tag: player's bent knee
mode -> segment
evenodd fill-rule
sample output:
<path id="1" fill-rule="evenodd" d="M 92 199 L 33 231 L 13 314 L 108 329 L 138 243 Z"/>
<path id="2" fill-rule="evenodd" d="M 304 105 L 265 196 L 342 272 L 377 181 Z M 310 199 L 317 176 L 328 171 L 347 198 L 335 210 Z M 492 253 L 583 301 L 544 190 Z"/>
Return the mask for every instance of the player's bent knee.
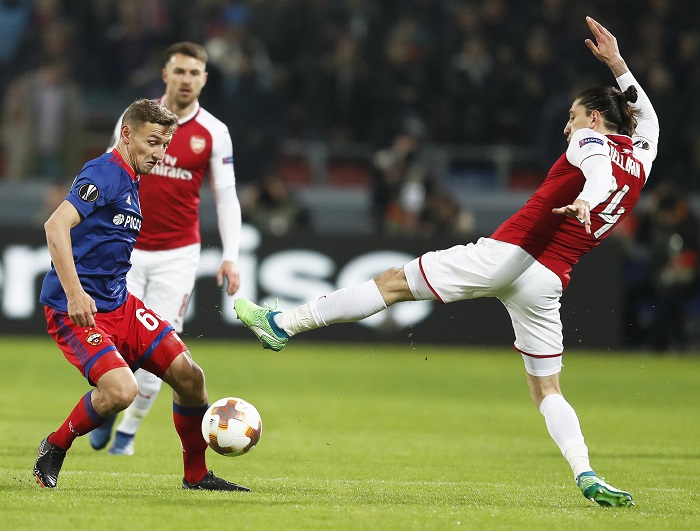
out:
<path id="1" fill-rule="evenodd" d="M 188 352 L 184 352 L 172 363 L 165 374 L 163 379 L 168 383 L 179 396 L 188 401 L 206 400 L 205 381 L 204 371 L 194 362 Z"/>
<path id="2" fill-rule="evenodd" d="M 527 376 L 528 383 L 532 398 L 535 404 L 538 408 L 545 397 L 551 394 L 562 394 L 561 391 L 559 381 L 559 372 L 553 375 L 540 377 L 534 376 L 528 373 Z"/>
<path id="3" fill-rule="evenodd" d="M 386 270 L 380 274 L 374 279 L 377 284 L 383 284 L 390 285 L 401 279 L 401 277 L 405 278 L 402 268 L 393 267 Z"/>
<path id="4" fill-rule="evenodd" d="M 110 413 L 114 414 L 127 408 L 137 396 L 138 387 L 137 383 L 130 370 L 124 370 L 120 369 L 111 371 L 102 376 L 98 382 L 97 387 L 99 392 L 100 408 Z"/>
<path id="5" fill-rule="evenodd" d="M 183 378 L 184 383 L 188 388 L 189 394 L 200 394 L 203 392 L 205 385 L 205 378 L 203 370 L 199 366 L 192 362 Z"/>
<path id="6" fill-rule="evenodd" d="M 403 268 L 391 268 L 378 275 L 374 280 L 386 304 L 391 305 L 397 302 L 415 300 L 409 288 L 405 273 Z"/>
<path id="7" fill-rule="evenodd" d="M 120 410 L 126 409 L 134 400 L 137 396 L 138 388 L 137 386 L 126 386 L 118 389 L 113 393 L 111 395 L 112 401 L 116 408 Z"/>

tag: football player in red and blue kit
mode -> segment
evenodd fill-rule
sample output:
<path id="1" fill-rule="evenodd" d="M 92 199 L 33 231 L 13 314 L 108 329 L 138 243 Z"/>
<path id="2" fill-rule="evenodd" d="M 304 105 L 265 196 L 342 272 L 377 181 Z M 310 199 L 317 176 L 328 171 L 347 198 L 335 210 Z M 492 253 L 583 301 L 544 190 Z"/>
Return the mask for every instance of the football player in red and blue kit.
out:
<path id="1" fill-rule="evenodd" d="M 143 99 L 132 103 L 125 113 L 118 143 L 113 151 L 87 163 L 76 178 L 66 199 L 51 215 L 45 226 L 52 267 L 45 277 L 40 298 L 45 307 L 48 331 L 70 363 L 76 366 L 94 388 L 82 397 L 63 424 L 41 442 L 33 472 L 42 487 L 55 488 L 66 453 L 75 439 L 97 428 L 108 418 L 125 409 L 135 398 L 138 387 L 132 371 L 143 368 L 160 377 L 173 388 L 173 422 L 182 444 L 184 465 L 183 489 L 245 491 L 250 489 L 217 477 L 206 467 L 205 452 L 207 445 L 201 434 L 201 422 L 208 405 L 203 372 L 193 361 L 188 350 L 171 325 L 127 291 L 126 280 L 131 254 L 142 223 L 138 192 L 141 175 L 147 175 L 163 157 L 177 127 L 178 117 L 157 102 Z"/>

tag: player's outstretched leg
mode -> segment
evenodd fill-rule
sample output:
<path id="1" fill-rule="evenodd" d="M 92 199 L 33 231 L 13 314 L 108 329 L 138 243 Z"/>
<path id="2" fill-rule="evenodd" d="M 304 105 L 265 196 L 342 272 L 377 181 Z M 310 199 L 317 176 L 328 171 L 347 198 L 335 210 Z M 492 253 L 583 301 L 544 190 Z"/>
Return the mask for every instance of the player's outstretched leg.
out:
<path id="1" fill-rule="evenodd" d="M 66 451 L 54 444 L 49 442 L 47 436 L 40 444 L 38 450 L 38 456 L 33 469 L 34 474 L 37 482 L 40 486 L 48 488 L 55 488 L 62 465 L 66 455 Z"/>
<path id="2" fill-rule="evenodd" d="M 110 441 L 112 433 L 112 429 L 116 420 L 116 416 L 111 416 L 100 426 L 89 433 L 89 437 L 92 448 L 96 450 L 103 449 Z"/>
<path id="3" fill-rule="evenodd" d="M 244 486 L 227 481 L 214 475 L 213 471 L 209 470 L 202 480 L 193 484 L 189 483 L 184 477 L 182 485 L 183 489 L 205 490 L 220 491 L 241 491 L 250 492 L 250 489 Z"/>
<path id="4" fill-rule="evenodd" d="M 615 488 L 605 482 L 604 479 L 596 476 L 595 472 L 591 471 L 581 473 L 577 479 L 577 484 L 585 497 L 603 506 L 616 507 L 627 507 L 634 506 L 634 502 L 630 493 Z"/>
<path id="5" fill-rule="evenodd" d="M 275 308 L 268 307 L 264 308 L 259 306 L 244 298 L 237 298 L 234 302 L 234 308 L 238 317 L 243 323 L 248 328 L 256 335 L 261 342 L 264 348 L 270 349 L 274 351 L 280 351 L 286 344 L 290 336 L 276 324 L 274 320 L 274 315 L 278 313 Z"/>

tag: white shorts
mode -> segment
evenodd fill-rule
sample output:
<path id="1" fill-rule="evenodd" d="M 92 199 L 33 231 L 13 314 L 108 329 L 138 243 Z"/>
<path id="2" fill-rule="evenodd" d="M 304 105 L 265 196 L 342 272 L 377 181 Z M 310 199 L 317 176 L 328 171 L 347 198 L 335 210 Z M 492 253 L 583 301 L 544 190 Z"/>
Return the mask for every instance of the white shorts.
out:
<path id="1" fill-rule="evenodd" d="M 146 305 L 168 321 L 178 333 L 182 332 L 185 313 L 194 286 L 197 267 L 200 256 L 201 244 L 194 244 L 170 250 L 156 251 L 147 251 L 134 249 L 131 256 L 132 267 L 127 275 L 127 287 L 130 293 L 141 299 Z"/>
<path id="2" fill-rule="evenodd" d="M 563 339 L 560 313 L 561 281 L 557 275 L 545 267 L 518 246 L 487 238 L 480 238 L 475 244 L 459 245 L 445 250 L 430 252 L 405 265 L 404 270 L 410 290 L 417 300 L 436 299 L 443 303 L 485 297 L 496 297 L 504 304 L 511 318 L 515 336 L 515 348 L 521 352 L 527 372 L 534 376 L 548 376 L 560 372 L 562 365 Z"/>

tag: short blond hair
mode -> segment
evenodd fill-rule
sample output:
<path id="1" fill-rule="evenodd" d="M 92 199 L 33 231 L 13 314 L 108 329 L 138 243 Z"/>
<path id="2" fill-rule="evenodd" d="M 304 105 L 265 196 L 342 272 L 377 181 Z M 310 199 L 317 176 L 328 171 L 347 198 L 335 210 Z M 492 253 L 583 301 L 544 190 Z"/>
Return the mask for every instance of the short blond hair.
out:
<path id="1" fill-rule="evenodd" d="M 138 99 L 131 104 L 125 112 L 122 122 L 123 125 L 128 125 L 134 129 L 138 129 L 143 125 L 147 123 L 159 124 L 167 128 L 169 131 L 174 132 L 177 127 L 179 117 L 155 100 L 145 99 Z"/>

